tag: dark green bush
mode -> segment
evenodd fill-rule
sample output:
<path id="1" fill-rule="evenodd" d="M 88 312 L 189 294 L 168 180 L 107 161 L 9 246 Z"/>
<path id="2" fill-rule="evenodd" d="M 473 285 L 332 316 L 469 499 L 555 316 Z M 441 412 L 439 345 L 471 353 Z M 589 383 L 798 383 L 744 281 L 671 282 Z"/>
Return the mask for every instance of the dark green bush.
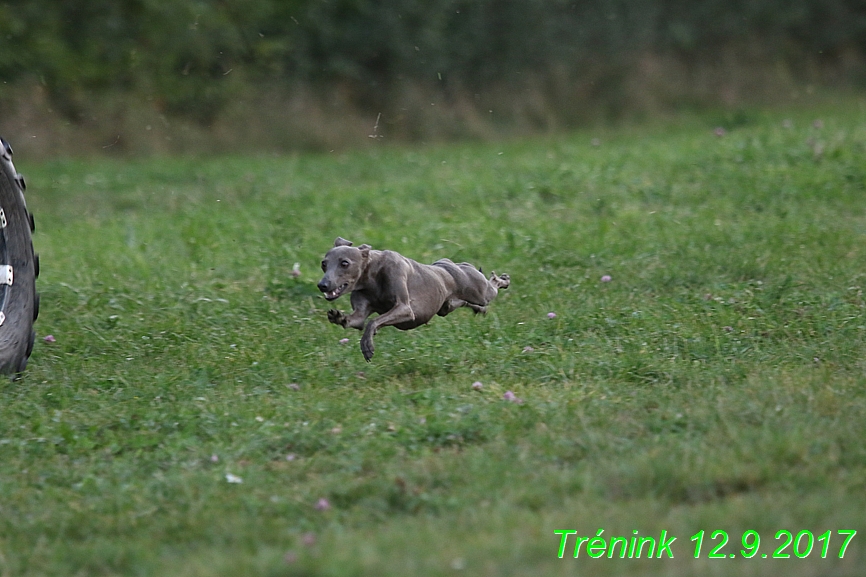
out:
<path id="1" fill-rule="evenodd" d="M 793 69 L 805 56 L 832 64 L 842 59 L 861 61 L 866 53 L 866 7 L 858 0 L 651 0 L 642 3 L 617 0 L 239 0 L 184 2 L 167 0 L 19 0 L 0 3 L 0 81 L 8 83 L 30 76 L 43 83 L 60 109 L 73 119 L 83 99 L 95 91 L 130 90 L 149 96 L 165 112 L 189 116 L 207 125 L 239 87 L 257 83 L 343 83 L 354 87 L 355 94 L 373 103 L 386 98 L 391 88 L 404 82 L 471 89 L 492 84 L 507 85 L 531 75 L 542 78 L 553 70 L 578 78 L 587 67 L 614 69 L 644 53 L 671 55 L 687 64 L 711 61 L 717 52 L 733 45 L 747 45 L 768 57 L 792 63 Z"/>

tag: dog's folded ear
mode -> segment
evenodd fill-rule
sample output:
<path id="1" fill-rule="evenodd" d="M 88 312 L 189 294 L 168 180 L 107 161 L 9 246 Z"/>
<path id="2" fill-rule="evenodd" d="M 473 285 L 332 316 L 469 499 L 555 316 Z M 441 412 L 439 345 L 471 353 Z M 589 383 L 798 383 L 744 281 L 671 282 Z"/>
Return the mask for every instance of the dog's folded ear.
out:
<path id="1" fill-rule="evenodd" d="M 363 258 L 367 258 L 369 255 L 369 251 L 371 250 L 371 246 L 367 244 L 363 244 L 358 247 L 357 247 L 360 251 Z"/>
<path id="2" fill-rule="evenodd" d="M 341 237 L 337 237 L 337 238 L 334 243 L 334 247 L 347 246 L 352 246 L 353 244 L 352 242 L 345 239 Z"/>

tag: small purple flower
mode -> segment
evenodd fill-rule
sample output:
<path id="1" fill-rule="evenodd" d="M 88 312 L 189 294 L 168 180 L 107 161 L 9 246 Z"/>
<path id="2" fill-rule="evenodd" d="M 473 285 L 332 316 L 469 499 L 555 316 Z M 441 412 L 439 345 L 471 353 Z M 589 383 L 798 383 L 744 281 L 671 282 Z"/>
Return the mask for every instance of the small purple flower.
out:
<path id="1" fill-rule="evenodd" d="M 610 282 L 612 281 L 612 277 L 609 275 L 603 275 L 600 279 L 601 282 L 605 283 Z"/>
<path id="2" fill-rule="evenodd" d="M 483 384 L 479 381 L 475 381 L 471 386 L 473 390 L 482 390 L 483 388 Z"/>
<path id="3" fill-rule="evenodd" d="M 315 509 L 320 511 L 324 511 L 329 510 L 331 506 L 329 502 L 326 498 L 320 498 L 317 502 L 315 506 Z"/>
<path id="4" fill-rule="evenodd" d="M 526 346 L 523 348 L 523 352 L 526 353 L 530 353 L 534 351 L 534 348 L 531 346 Z"/>
<path id="5" fill-rule="evenodd" d="M 212 454 L 210 458 L 210 460 L 212 463 L 216 463 L 220 460 L 219 459 L 218 455 L 214 454 Z"/>
<path id="6" fill-rule="evenodd" d="M 295 460 L 296 456 L 295 454 L 289 454 L 286 456 L 286 460 L 290 462 Z"/>
<path id="7" fill-rule="evenodd" d="M 345 345 L 349 343 L 349 338 L 343 338 L 339 340 L 339 342 L 341 345 Z"/>
<path id="8" fill-rule="evenodd" d="M 503 399 L 510 402 L 521 403 L 523 402 L 522 399 L 518 398 L 512 391 L 506 391 L 503 396 Z"/>
<path id="9" fill-rule="evenodd" d="M 552 312 L 547 313 L 547 319 L 553 319 L 557 317 L 556 313 Z"/>
<path id="10" fill-rule="evenodd" d="M 296 262 L 294 264 L 290 274 L 293 278 L 297 278 L 301 276 L 300 268 L 300 264 Z"/>
<path id="11" fill-rule="evenodd" d="M 52 343 L 56 342 L 56 338 L 52 335 L 50 334 L 46 336 L 45 336 L 43 340 L 47 343 Z"/>

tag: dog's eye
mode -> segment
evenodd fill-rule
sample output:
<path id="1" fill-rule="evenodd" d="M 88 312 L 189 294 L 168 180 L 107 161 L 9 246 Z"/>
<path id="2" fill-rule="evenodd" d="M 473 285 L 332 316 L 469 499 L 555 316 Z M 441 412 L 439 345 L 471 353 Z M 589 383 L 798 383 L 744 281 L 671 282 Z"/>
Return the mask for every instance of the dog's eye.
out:
<path id="1" fill-rule="evenodd" d="M 325 271 L 326 273 L 327 267 L 326 261 L 322 261 L 321 266 L 321 267 L 324 273 Z"/>
<path id="2" fill-rule="evenodd" d="M 350 264 L 351 263 L 347 260 L 343 260 L 342 262 L 341 260 L 341 265 L 343 268 L 347 268 Z"/>

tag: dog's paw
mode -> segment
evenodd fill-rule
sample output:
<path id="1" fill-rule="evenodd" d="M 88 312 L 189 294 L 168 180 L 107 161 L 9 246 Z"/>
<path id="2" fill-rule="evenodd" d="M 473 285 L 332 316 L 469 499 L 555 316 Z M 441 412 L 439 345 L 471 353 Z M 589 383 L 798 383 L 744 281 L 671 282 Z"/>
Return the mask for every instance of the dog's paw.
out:
<path id="1" fill-rule="evenodd" d="M 335 324 L 340 325 L 345 327 L 345 315 L 341 311 L 334 309 L 330 309 L 327 314 L 329 322 Z"/>
<path id="2" fill-rule="evenodd" d="M 367 338 L 365 337 L 361 339 L 360 345 L 361 351 L 366 361 L 370 363 L 374 353 L 374 346 L 372 338 Z"/>
<path id="3" fill-rule="evenodd" d="M 493 285 L 500 289 L 507 289 L 510 285 L 510 276 L 506 273 L 497 276 L 494 271 L 491 276 L 490 281 Z"/>

